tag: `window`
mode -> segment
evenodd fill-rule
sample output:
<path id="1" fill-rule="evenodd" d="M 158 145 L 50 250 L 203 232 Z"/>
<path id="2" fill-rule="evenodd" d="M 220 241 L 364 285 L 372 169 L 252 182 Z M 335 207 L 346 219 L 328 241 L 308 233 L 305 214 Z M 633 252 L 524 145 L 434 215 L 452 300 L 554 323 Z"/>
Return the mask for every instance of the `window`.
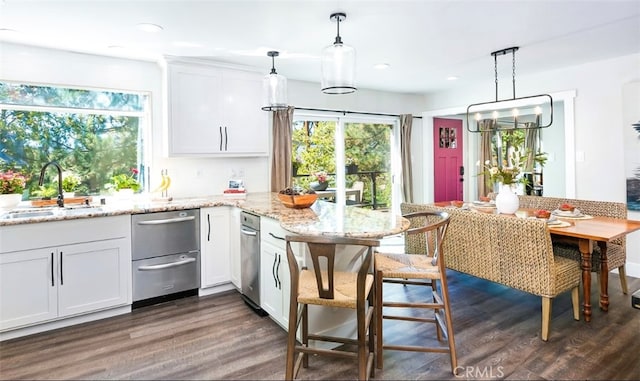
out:
<path id="1" fill-rule="evenodd" d="M 328 172 L 329 190 L 320 192 L 320 196 L 333 201 L 378 209 L 389 209 L 395 206 L 394 197 L 400 194 L 394 183 L 394 173 L 398 173 L 399 164 L 394 158 L 399 158 L 395 145 L 398 127 L 397 118 L 351 118 L 299 113 L 294 114 L 292 146 L 292 162 L 294 174 L 294 185 L 307 188 L 316 180 L 314 174 L 321 171 Z"/>
<path id="2" fill-rule="evenodd" d="M 144 139 L 149 108 L 147 94 L 110 91 L 68 88 L 0 82 L 0 170 L 12 170 L 21 172 L 29 177 L 24 197 L 46 196 L 47 188 L 55 188 L 57 195 L 56 171 L 47 171 L 44 189 L 38 187 L 40 168 L 49 161 L 58 161 L 66 176 L 75 176 L 80 182 L 74 192 L 86 195 L 102 193 L 114 175 L 138 172 L 135 176 L 144 189 L 145 180 L 144 149 Z"/>

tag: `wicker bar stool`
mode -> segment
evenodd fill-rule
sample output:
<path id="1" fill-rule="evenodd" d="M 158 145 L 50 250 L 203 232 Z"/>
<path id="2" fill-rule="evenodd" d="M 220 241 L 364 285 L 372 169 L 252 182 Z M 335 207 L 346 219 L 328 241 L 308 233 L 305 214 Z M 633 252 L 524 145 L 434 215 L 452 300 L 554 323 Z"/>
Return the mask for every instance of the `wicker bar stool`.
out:
<path id="1" fill-rule="evenodd" d="M 452 373 L 456 375 L 457 361 L 446 275 L 444 255 L 442 248 L 449 222 L 449 214 L 445 212 L 433 212 L 423 211 L 403 215 L 411 222 L 410 228 L 405 232 L 405 254 L 375 252 L 374 261 L 376 288 L 376 355 L 378 368 L 383 369 L 383 349 L 407 351 L 449 353 Z M 444 335 L 447 339 L 446 345 L 441 346 L 393 345 L 385 343 L 383 339 L 383 323 L 384 319 L 409 321 L 422 323 L 426 322 L 435 324 L 438 341 L 442 341 Z M 383 295 L 383 283 L 395 283 L 428 287 L 433 301 L 409 302 L 386 301 Z M 425 316 L 414 316 L 383 314 L 383 307 L 394 308 L 425 309 L 434 311 L 433 317 Z"/>
<path id="2" fill-rule="evenodd" d="M 291 278 L 288 337 L 285 380 L 295 379 L 301 365 L 306 368 L 308 364 L 309 354 L 327 355 L 341 357 L 357 359 L 359 380 L 366 380 L 374 375 L 375 348 L 374 335 L 374 278 L 371 272 L 374 247 L 379 246 L 379 240 L 322 236 L 296 236 L 286 236 L 287 254 Z M 352 309 L 356 311 L 356 324 L 357 332 L 356 339 L 309 333 L 309 322 L 308 305 Z M 340 255 L 353 247 L 358 250 L 354 257 L 355 271 L 335 270 L 336 255 Z M 304 268 L 299 269 L 293 247 L 301 250 L 307 248 L 312 261 L 313 269 Z M 315 341 L 332 343 L 337 348 L 329 349 L 309 346 L 309 341 Z M 297 342 L 297 331 L 300 326 L 301 342 Z M 344 345 L 355 345 L 358 350 L 351 350 Z M 291 245 L 297 242 L 304 245 Z"/>

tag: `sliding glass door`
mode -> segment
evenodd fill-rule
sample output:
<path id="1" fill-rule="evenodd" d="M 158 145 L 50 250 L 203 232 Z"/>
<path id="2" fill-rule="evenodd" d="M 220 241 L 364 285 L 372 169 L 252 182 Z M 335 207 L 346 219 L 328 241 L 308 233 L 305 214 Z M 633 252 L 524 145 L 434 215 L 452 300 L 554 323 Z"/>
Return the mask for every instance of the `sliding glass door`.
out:
<path id="1" fill-rule="evenodd" d="M 326 173 L 328 188 L 317 192 L 323 198 L 338 203 L 384 210 L 398 208 L 399 204 L 399 158 L 396 138 L 398 131 L 397 118 L 376 118 L 372 117 L 360 118 L 329 115 L 300 113 L 296 112 L 294 116 L 293 131 L 292 163 L 294 170 L 294 185 L 306 188 L 310 186 L 317 187 L 318 180 Z"/>

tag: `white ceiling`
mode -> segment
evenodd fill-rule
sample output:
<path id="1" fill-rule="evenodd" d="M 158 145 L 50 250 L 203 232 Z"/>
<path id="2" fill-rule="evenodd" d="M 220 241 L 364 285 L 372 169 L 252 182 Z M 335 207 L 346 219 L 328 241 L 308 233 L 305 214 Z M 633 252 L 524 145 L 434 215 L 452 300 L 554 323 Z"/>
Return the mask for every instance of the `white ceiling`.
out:
<path id="1" fill-rule="evenodd" d="M 483 0 L 449 1 L 284 0 L 134 1 L 109 0 L 58 1 L 0 0 L 0 40 L 82 52 L 155 61 L 164 55 L 206 57 L 214 60 L 247 65 L 268 73 L 271 63 L 267 50 L 278 50 L 282 55 L 275 60 L 276 71 L 289 79 L 320 82 L 320 53 L 323 47 L 332 44 L 336 34 L 336 24 L 329 19 L 330 14 L 340 10 L 348 17 L 339 26 L 344 43 L 355 47 L 357 54 L 357 87 L 362 88 L 412 93 L 436 92 L 477 81 L 493 82 L 494 64 L 490 52 L 513 46 L 521 47 L 516 54 L 516 75 L 542 71 L 640 52 L 640 0 L 487 1 Z M 511 55 L 498 58 L 498 74 L 511 76 Z M 137 30 L 136 25 L 143 22 L 161 25 L 165 29 L 158 33 L 147 33 Z M 383 62 L 392 65 L 386 70 L 373 69 L 374 64 Z M 446 80 L 450 76 L 460 77 L 457 81 Z"/>

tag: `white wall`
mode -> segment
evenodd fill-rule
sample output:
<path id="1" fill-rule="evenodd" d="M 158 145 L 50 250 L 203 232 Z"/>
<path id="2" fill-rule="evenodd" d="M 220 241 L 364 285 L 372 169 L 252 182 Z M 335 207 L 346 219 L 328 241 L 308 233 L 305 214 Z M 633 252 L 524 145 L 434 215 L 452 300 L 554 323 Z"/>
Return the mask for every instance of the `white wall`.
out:
<path id="1" fill-rule="evenodd" d="M 33 83 L 141 91 L 151 94 L 152 110 L 152 130 L 149 139 L 153 143 L 146 160 L 152 172 L 151 187 L 159 184 L 159 170 L 166 167 L 173 181 L 169 194 L 175 197 L 207 196 L 222 193 L 232 172 L 244 172 L 245 184 L 249 192 L 263 192 L 269 190 L 270 158 L 169 158 L 163 156 L 163 125 L 164 121 L 163 98 L 163 65 L 153 62 L 130 60 L 4 43 L 0 43 L 0 80 L 20 81 Z M 319 108 L 399 114 L 410 113 L 418 115 L 423 108 L 423 96 L 371 91 L 362 89 L 353 94 L 338 96 L 321 94 L 319 84 L 289 80 L 289 103 L 296 107 Z M 420 119 L 414 119 L 415 128 L 420 128 Z"/>
<path id="2" fill-rule="evenodd" d="M 517 76 L 517 96 L 523 96 L 572 90 L 578 92 L 575 101 L 575 141 L 574 146 L 576 157 L 584 157 L 580 161 L 574 160 L 575 166 L 576 198 L 622 202 L 626 202 L 626 178 L 624 170 L 624 130 L 630 127 L 623 122 L 623 86 L 640 79 L 640 53 L 613 59 L 599 61 L 529 76 Z M 466 88 L 439 94 L 429 94 L 426 98 L 425 111 L 453 108 L 493 99 L 495 89 L 489 80 L 481 84 L 471 84 Z M 640 277 L 640 231 L 628 235 L 627 252 L 627 273 L 631 276 Z M 640 220 L 640 212 L 628 212 L 629 219 Z M 486 75 L 491 79 L 492 72 Z"/>

